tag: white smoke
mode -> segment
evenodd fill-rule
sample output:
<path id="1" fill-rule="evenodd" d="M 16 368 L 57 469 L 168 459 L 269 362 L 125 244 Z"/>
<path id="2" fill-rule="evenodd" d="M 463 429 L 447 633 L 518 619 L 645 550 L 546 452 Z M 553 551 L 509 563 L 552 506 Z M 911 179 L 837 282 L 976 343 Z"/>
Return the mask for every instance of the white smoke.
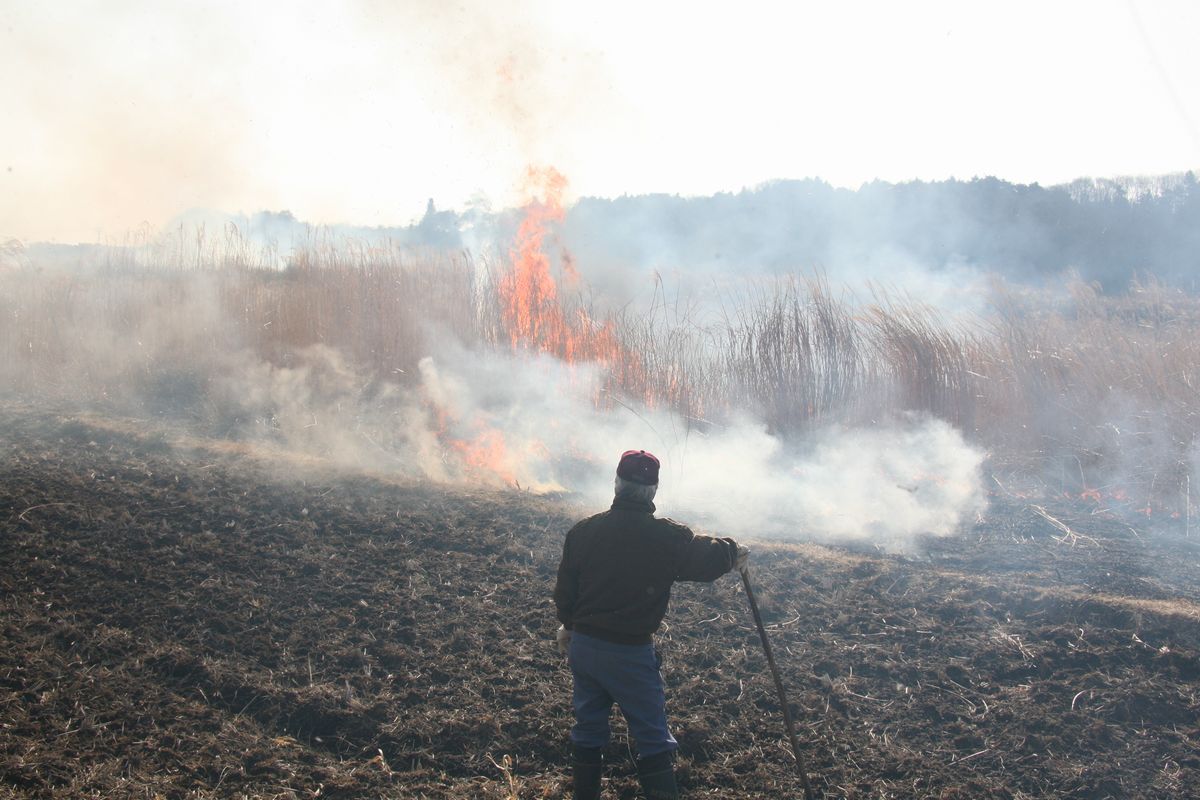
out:
<path id="1" fill-rule="evenodd" d="M 986 502 L 979 473 L 984 454 L 967 444 L 959 432 L 942 420 L 911 418 L 884 426 L 853 429 L 834 427 L 816 433 L 798 450 L 769 435 L 761 425 L 748 421 L 692 442 L 678 469 L 672 469 L 666 479 L 679 482 L 677 491 L 665 490 L 664 497 L 720 528 L 748 536 L 865 543 L 893 552 L 912 551 L 921 536 L 951 536 L 983 510 Z"/>
<path id="2" fill-rule="evenodd" d="M 986 504 L 980 473 L 984 453 L 967 444 L 959 432 L 942 420 L 912 417 L 871 428 L 828 428 L 797 443 L 770 434 L 762 423 L 745 417 L 702 434 L 673 413 L 614 402 L 609 409 L 597 409 L 593 369 L 568 365 L 547 356 L 501 356 L 459 352 L 441 360 L 427 359 L 421 368 L 426 394 L 453 419 L 456 435 L 475 437 L 493 434 L 503 438 L 506 458 L 498 465 L 523 488 L 568 490 L 601 509 L 611 500 L 612 477 L 621 451 L 646 448 L 662 459 L 659 511 L 709 531 L 737 537 L 863 543 L 892 552 L 913 551 L 923 536 L 951 536 L 982 512 Z"/>
<path id="3" fill-rule="evenodd" d="M 737 537 L 862 543 L 896 552 L 917 549 L 921 537 L 952 535 L 982 510 L 984 502 L 979 473 L 983 456 L 946 423 L 934 419 L 904 418 L 867 428 L 828 428 L 796 441 L 772 434 L 761 421 L 746 416 L 699 428 L 678 415 L 607 394 L 597 365 L 572 365 L 546 354 L 469 349 L 449 344 L 449 337 L 430 336 L 437 349 L 419 362 L 417 376 L 397 376 L 397 383 L 366 375 L 338 350 L 322 344 L 299 346 L 267 358 L 242 341 L 220 300 L 221 283 L 204 274 L 156 283 L 88 281 L 61 298 L 52 279 L 18 284 L 27 297 L 14 295 L 18 316 L 39 315 L 70 301 L 53 336 L 36 339 L 37 346 L 70 356 L 52 379 L 56 391 L 113 409 L 199 425 L 210 435 L 260 442 L 323 460 L 338 467 L 377 470 L 436 481 L 518 487 L 523 490 L 569 493 L 600 510 L 610 503 L 616 460 L 625 449 L 647 449 L 663 460 L 659 511 L 705 530 Z M 33 374 L 22 359 L 0 360 L 0 374 L 20 388 Z"/>

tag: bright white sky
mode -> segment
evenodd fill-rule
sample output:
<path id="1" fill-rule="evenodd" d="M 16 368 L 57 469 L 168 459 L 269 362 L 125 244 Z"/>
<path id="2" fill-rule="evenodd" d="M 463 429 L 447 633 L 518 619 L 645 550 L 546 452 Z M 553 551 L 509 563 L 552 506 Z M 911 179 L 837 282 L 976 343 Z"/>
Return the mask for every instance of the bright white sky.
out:
<path id="1" fill-rule="evenodd" d="M 1079 177 L 1178 172 L 1200 166 L 1200 4 L 1193 0 L 1005 0 L 1001 2 L 605 2 L 601 3 L 419 0 L 140 2 L 133 0 L 0 1 L 0 239 L 86 241 L 118 239 L 144 222 L 155 228 L 191 207 L 246 212 L 287 209 L 312 223 L 405 224 L 422 214 L 427 197 L 447 209 L 485 200 L 496 208 L 520 202 L 527 165 L 553 165 L 568 177 L 572 196 L 733 191 L 776 178 L 818 177 L 849 188 L 875 178 L 893 181 L 993 175 L 1013 181 L 1052 184 Z"/>

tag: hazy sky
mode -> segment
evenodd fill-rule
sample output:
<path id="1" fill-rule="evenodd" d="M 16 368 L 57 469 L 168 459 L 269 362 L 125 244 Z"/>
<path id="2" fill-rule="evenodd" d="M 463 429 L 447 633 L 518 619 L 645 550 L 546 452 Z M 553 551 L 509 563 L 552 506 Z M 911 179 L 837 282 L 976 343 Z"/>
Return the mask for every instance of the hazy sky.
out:
<path id="1" fill-rule="evenodd" d="M 1200 2 L 1181 0 L 725 3 L 432 1 L 282 2 L 137 2 L 133 0 L 0 0 L 0 239 L 81 241 L 118 238 L 145 222 L 155 228 L 190 207 L 245 212 L 288 209 L 306 221 L 401 225 L 422 214 L 427 197 L 450 209 L 481 201 L 499 207 L 519 202 L 528 165 L 553 165 L 567 176 L 574 196 L 656 192 L 706 194 L 783 178 L 819 177 L 851 188 L 875 177 L 891 181 L 993 175 L 1014 181 L 1056 183 L 1079 177 L 1176 172 L 1200 165 Z"/>

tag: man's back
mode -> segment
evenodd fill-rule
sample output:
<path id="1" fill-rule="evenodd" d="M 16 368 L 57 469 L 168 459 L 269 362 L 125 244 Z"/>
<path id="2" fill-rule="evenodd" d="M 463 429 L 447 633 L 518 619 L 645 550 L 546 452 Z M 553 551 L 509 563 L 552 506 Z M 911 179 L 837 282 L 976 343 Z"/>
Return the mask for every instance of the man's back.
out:
<path id="1" fill-rule="evenodd" d="M 653 516 L 654 504 L 617 499 L 610 510 L 579 522 L 567 535 L 554 596 L 560 621 L 569 628 L 610 641 L 629 644 L 646 643 L 662 621 L 668 607 L 671 584 L 676 580 L 711 581 L 729 571 L 737 554 L 733 540 L 696 535 L 684 525 Z"/>

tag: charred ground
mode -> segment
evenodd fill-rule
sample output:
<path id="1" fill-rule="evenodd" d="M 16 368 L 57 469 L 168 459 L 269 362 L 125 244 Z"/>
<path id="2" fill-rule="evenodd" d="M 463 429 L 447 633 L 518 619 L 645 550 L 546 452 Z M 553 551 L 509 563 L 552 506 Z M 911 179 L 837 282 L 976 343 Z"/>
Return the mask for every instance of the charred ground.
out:
<path id="1" fill-rule="evenodd" d="M 318 465 L 230 445 L 173 438 L 136 425 L 12 406 L 0 413 L 0 627 L 0 797 L 327 797 L 524 798 L 565 796 L 570 676 L 554 648 L 550 590 L 563 534 L 581 509 L 517 492 L 469 492 L 329 471 Z M 1085 507 L 1037 505 L 1000 492 L 985 519 L 960 538 L 932 542 L 922 558 L 902 559 L 807 545 L 757 545 L 753 578 L 797 719 L 813 781 L 830 797 L 1193 797 L 1200 763 L 1200 589 L 1195 579 L 1200 539 L 1143 531 Z M 777 702 L 739 581 L 727 576 L 713 585 L 678 585 L 661 646 L 685 793 L 716 798 L 800 796 Z M 610 753 L 609 796 L 636 797 L 629 744 L 620 723 Z"/>

